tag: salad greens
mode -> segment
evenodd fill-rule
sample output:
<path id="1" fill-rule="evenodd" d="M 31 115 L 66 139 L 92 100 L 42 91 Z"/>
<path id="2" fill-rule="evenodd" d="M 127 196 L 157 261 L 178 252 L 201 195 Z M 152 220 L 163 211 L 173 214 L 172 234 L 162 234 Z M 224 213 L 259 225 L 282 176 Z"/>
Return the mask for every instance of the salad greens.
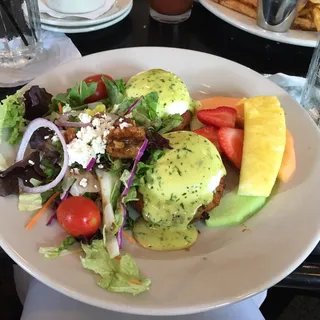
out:
<path id="1" fill-rule="evenodd" d="M 14 95 L 9 96 L 5 99 L 0 102 L 0 142 L 2 142 L 3 129 L 8 129 L 8 138 L 7 142 L 12 145 L 14 145 L 20 142 L 23 132 L 26 123 L 24 117 L 25 110 L 24 99 L 23 95 L 21 91 L 17 91 Z"/>
<path id="2" fill-rule="evenodd" d="M 29 120 L 30 121 L 35 119 L 44 115 L 48 112 L 50 103 L 52 98 L 52 95 L 48 93 L 45 89 L 41 88 L 38 86 L 33 86 L 28 90 L 26 91 L 24 95 L 25 101 L 25 119 Z"/>
<path id="3" fill-rule="evenodd" d="M 138 268 L 133 259 L 128 254 L 121 256 L 121 260 L 115 259 L 110 259 L 110 257 L 106 251 L 102 240 L 94 240 L 91 245 L 82 244 L 82 248 L 86 255 L 85 258 L 81 257 L 81 261 L 84 268 L 92 271 L 102 277 L 96 283 L 101 287 L 109 291 L 121 293 L 121 292 L 130 293 L 136 295 L 145 291 L 149 290 L 151 284 L 151 280 L 140 277 Z"/>
<path id="4" fill-rule="evenodd" d="M 70 254 L 75 253 L 80 253 L 82 252 L 81 248 L 79 248 L 71 250 L 69 248 L 74 245 L 77 241 L 76 238 L 72 237 L 73 236 L 68 236 L 61 244 L 60 246 L 56 247 L 40 247 L 39 252 L 41 254 L 43 254 L 46 259 L 53 259 Z"/>
<path id="5" fill-rule="evenodd" d="M 19 193 L 18 206 L 19 211 L 33 211 L 39 209 L 43 206 L 42 198 L 41 194 L 33 194 L 21 193 L 20 195 Z"/>
<path id="6" fill-rule="evenodd" d="M 85 100 L 93 94 L 94 94 L 97 88 L 97 83 L 91 83 L 87 84 L 82 80 L 79 84 L 77 83 L 65 93 L 60 93 L 53 98 L 50 106 L 49 113 L 56 112 L 59 110 L 58 106 L 59 102 L 60 104 L 69 106 L 71 109 L 76 110 L 78 109 L 81 110 L 86 108 L 87 104 L 85 104 Z"/>
<path id="7" fill-rule="evenodd" d="M 23 94 L 20 90 L 0 102 L 0 144 L 4 130 L 8 131 L 8 144 L 17 144 L 22 140 L 17 158 L 22 159 L 9 167 L 0 153 L 0 196 L 15 194 L 19 195 L 18 207 L 20 211 L 32 211 L 40 209 L 46 204 L 55 210 L 61 202 L 75 195 L 72 190 L 76 186 L 81 195 L 95 202 L 102 217 L 100 228 L 92 235 L 88 237 L 81 234 L 77 237 L 69 236 L 57 247 L 41 247 L 38 252 L 48 259 L 54 259 L 68 254 L 85 252 L 85 257 L 80 258 L 83 267 L 101 276 L 97 285 L 111 292 L 125 292 L 135 295 L 149 290 L 152 281 L 141 277 L 134 261 L 129 255 L 121 255 L 123 230 L 133 230 L 134 221 L 127 212 L 126 207 L 130 202 L 139 200 L 137 189 L 144 181 L 149 170 L 153 169 L 155 163 L 164 153 L 164 149 L 170 149 L 169 141 L 161 135 L 170 132 L 181 124 L 184 118 L 179 114 L 170 114 L 163 118 L 158 116 L 159 96 L 155 91 L 138 98 L 127 97 L 126 84 L 122 79 L 112 81 L 102 76 L 99 82 L 88 83 L 81 81 L 65 92 L 53 96 L 43 88 L 33 86 Z M 107 151 L 110 133 L 117 127 L 122 130 L 130 126 L 143 132 L 142 140 L 137 139 L 137 155 L 130 157 L 113 157 Z M 97 88 L 101 84 L 106 86 L 108 96 L 90 104 L 86 103 L 88 97 L 96 94 Z M 57 218 L 58 214 L 54 211 L 47 225 Z M 72 142 L 79 142 L 78 148 L 70 151 Z M 121 139 L 115 143 L 115 147 L 124 143 Z M 84 161 L 77 161 L 84 153 L 86 157 Z M 31 153 L 24 157 L 27 148 L 31 149 Z M 77 155 L 70 161 L 72 151 Z M 75 243 L 81 243 L 81 247 L 77 247 Z M 36 121 L 37 127 L 31 127 Z M 81 119 L 88 119 L 87 123 Z"/>

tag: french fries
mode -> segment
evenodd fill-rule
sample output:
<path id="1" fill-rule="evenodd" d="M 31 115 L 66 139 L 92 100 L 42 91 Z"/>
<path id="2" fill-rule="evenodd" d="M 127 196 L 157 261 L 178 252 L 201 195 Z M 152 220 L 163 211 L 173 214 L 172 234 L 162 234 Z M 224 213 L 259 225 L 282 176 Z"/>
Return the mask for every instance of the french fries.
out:
<path id="1" fill-rule="evenodd" d="M 301 0 L 298 5 L 297 10 L 297 15 L 295 19 L 291 28 L 296 29 L 308 31 L 320 31 L 320 0 Z M 256 20 L 257 14 L 257 0 L 211 0 L 223 6 L 252 18 Z"/>

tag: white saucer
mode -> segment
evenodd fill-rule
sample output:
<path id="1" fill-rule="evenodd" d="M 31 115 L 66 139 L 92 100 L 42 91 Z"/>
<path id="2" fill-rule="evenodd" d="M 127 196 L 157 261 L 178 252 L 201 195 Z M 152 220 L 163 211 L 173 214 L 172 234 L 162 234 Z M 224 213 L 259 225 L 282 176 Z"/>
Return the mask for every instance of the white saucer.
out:
<path id="1" fill-rule="evenodd" d="M 54 26 L 43 24 L 41 25 L 42 29 L 50 31 L 66 33 L 85 33 L 100 30 L 111 26 L 123 20 L 131 11 L 133 5 L 132 1 L 128 9 L 120 16 L 115 19 L 108 21 L 104 23 L 94 25 L 85 27 L 62 27 Z"/>
<path id="2" fill-rule="evenodd" d="M 129 9 L 131 10 L 133 4 L 133 0 L 116 0 L 111 9 L 96 19 L 91 20 L 80 18 L 74 17 L 70 17 L 62 19 L 52 17 L 44 13 L 40 13 L 40 17 L 42 25 L 48 25 L 52 26 L 50 30 L 49 27 L 44 28 L 45 30 L 56 31 L 60 30 L 53 30 L 63 26 L 65 30 L 70 28 L 81 27 L 79 30 L 85 27 L 92 26 L 96 27 L 98 25 L 105 24 L 105 26 L 99 29 L 109 26 L 105 23 L 110 22 L 124 15 Z M 75 31 L 72 33 L 79 32 L 87 32 L 96 30 L 100 30 L 95 28 L 88 31 Z M 62 32 L 66 32 L 68 31 L 61 31 Z"/>

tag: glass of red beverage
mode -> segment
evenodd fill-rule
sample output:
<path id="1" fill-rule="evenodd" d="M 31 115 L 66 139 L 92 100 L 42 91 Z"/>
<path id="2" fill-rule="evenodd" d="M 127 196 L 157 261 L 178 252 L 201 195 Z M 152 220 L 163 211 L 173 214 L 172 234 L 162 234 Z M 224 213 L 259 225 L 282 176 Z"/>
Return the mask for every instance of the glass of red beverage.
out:
<path id="1" fill-rule="evenodd" d="M 190 17 L 193 3 L 193 0 L 149 0 L 150 6 L 150 14 L 152 18 L 160 22 L 166 23 L 175 24 L 185 21 Z"/>

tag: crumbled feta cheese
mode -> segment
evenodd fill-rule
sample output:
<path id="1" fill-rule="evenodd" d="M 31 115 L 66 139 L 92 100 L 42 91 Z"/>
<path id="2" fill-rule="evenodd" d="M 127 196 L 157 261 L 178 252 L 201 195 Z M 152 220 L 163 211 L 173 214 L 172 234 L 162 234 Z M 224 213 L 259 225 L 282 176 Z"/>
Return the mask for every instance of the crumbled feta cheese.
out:
<path id="1" fill-rule="evenodd" d="M 85 169 L 92 158 L 96 159 L 98 164 L 100 161 L 100 154 L 105 154 L 106 145 L 105 138 L 110 132 L 110 130 L 114 129 L 114 121 L 111 116 L 107 115 L 103 115 L 102 117 L 97 117 L 93 119 L 90 116 L 90 120 L 92 120 L 92 126 L 83 127 L 77 132 L 76 137 L 72 142 L 67 145 L 67 147 L 69 158 L 69 166 L 77 162 Z M 79 118 L 86 120 L 80 113 Z"/>
<path id="2" fill-rule="evenodd" d="M 35 164 L 32 160 L 28 160 L 28 162 L 30 165 L 34 165 Z"/>
<path id="3" fill-rule="evenodd" d="M 77 175 L 81 172 L 80 171 L 78 168 L 74 168 L 70 170 L 70 173 Z"/>
<path id="4" fill-rule="evenodd" d="M 98 165 L 99 170 L 100 169 L 103 169 L 103 165 L 99 164 L 101 165 Z"/>
<path id="5" fill-rule="evenodd" d="M 100 119 L 98 118 L 94 118 L 92 122 L 92 125 L 97 128 L 100 126 Z"/>
<path id="6" fill-rule="evenodd" d="M 97 154 L 105 154 L 106 144 L 102 138 L 100 136 L 92 140 L 91 145 L 94 153 Z"/>
<path id="7" fill-rule="evenodd" d="M 69 104 L 67 104 L 63 106 L 63 113 L 67 113 L 72 111 L 72 109 Z"/>
<path id="8" fill-rule="evenodd" d="M 124 119 L 120 117 L 119 120 L 120 124 L 121 123 L 125 120 Z"/>
<path id="9" fill-rule="evenodd" d="M 81 164 L 80 165 L 84 168 L 86 168 L 91 159 L 96 156 L 95 155 L 92 149 L 90 145 L 89 145 L 84 141 L 80 139 L 74 138 L 67 146 L 67 150 L 69 157 L 69 166 L 70 166 L 75 163 Z"/>
<path id="10" fill-rule="evenodd" d="M 44 136 L 44 140 L 50 139 L 49 138 L 48 134 L 47 136 Z"/>
<path id="11" fill-rule="evenodd" d="M 98 189 L 98 186 L 96 185 L 93 186 L 95 187 L 93 188 Z"/>
<path id="12" fill-rule="evenodd" d="M 82 178 L 80 182 L 79 183 L 80 186 L 86 188 L 88 184 L 88 179 L 86 178 Z"/>
<path id="13" fill-rule="evenodd" d="M 78 131 L 76 135 L 78 139 L 79 139 L 85 142 L 85 143 L 89 143 L 95 138 L 98 136 L 97 133 L 94 128 L 87 126 L 89 127 L 83 127 Z"/>
<path id="14" fill-rule="evenodd" d="M 126 122 L 123 122 L 122 124 L 121 122 L 119 126 L 122 131 L 125 127 L 126 128 L 132 126 L 132 125 Z"/>
<path id="15" fill-rule="evenodd" d="M 79 116 L 80 121 L 83 123 L 90 123 L 92 118 L 91 116 L 85 113 L 80 113 Z"/>
<path id="16" fill-rule="evenodd" d="M 56 135 L 54 135 L 51 140 L 53 141 L 51 142 L 58 142 L 59 140 L 58 136 Z"/>

